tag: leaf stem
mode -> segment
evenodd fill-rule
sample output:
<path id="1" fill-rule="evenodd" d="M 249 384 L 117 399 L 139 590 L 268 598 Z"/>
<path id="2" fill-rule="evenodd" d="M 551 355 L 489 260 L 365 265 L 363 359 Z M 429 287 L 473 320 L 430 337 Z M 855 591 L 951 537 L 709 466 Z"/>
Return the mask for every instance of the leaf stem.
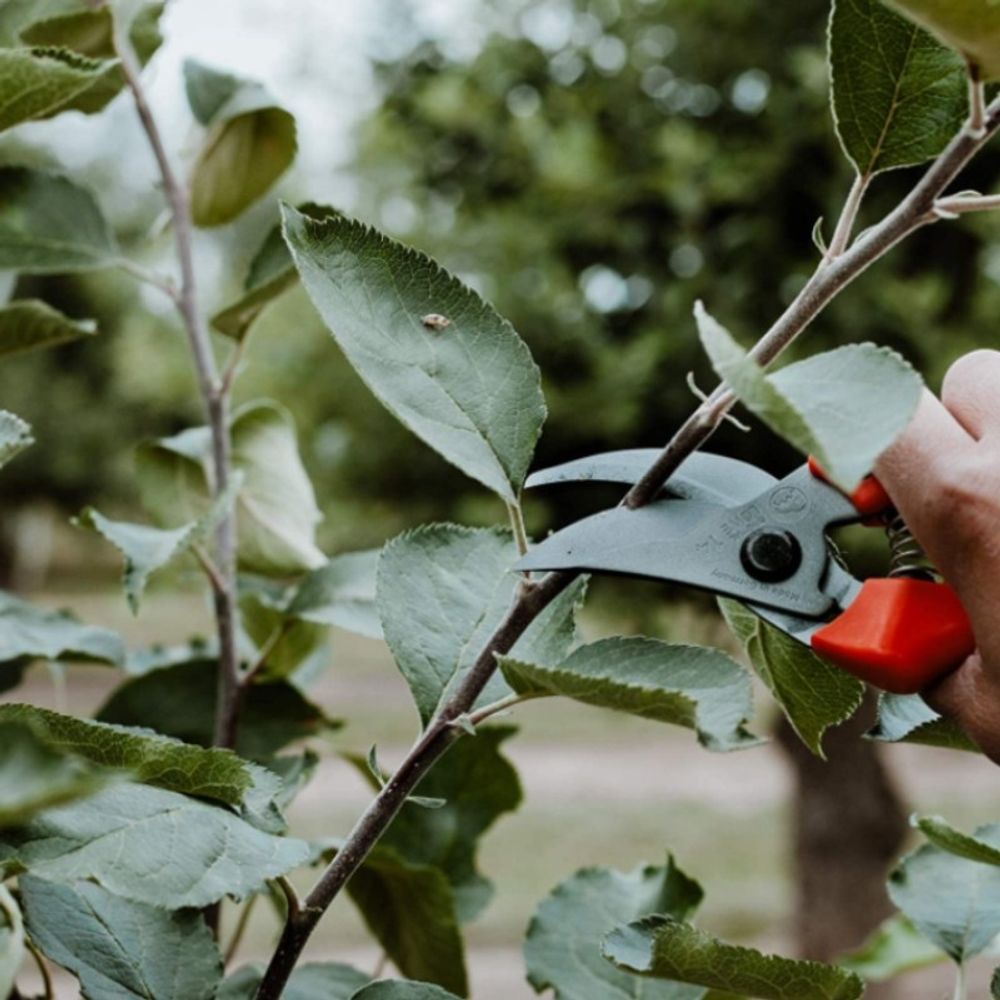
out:
<path id="1" fill-rule="evenodd" d="M 969 93 L 969 116 L 966 128 L 972 137 L 982 137 L 985 133 L 985 120 L 986 116 L 985 103 L 985 87 L 977 64 L 971 62 L 967 63 Z"/>
<path id="2" fill-rule="evenodd" d="M 176 305 L 179 301 L 179 292 L 173 281 L 168 277 L 157 274 L 126 258 L 120 258 L 114 263 L 119 269 L 139 281 L 150 286 L 157 288 L 170 298 Z"/>
<path id="3" fill-rule="evenodd" d="M 260 894 L 253 894 L 242 908 L 231 938 L 226 948 L 223 960 L 223 968 L 228 967 L 235 957 L 249 923 L 252 912 Z"/>
<path id="4" fill-rule="evenodd" d="M 520 590 L 508 612 L 400 766 L 362 814 L 335 857 L 305 899 L 300 913 L 290 916 L 256 994 L 256 1000 L 278 1000 L 302 950 L 321 917 L 381 837 L 412 790 L 434 764 L 462 734 L 454 720 L 468 713 L 497 668 L 496 657 L 509 651 L 531 622 L 577 577 L 571 570 L 548 573 L 528 590 Z M 964 128 L 938 157 L 900 204 L 841 254 L 823 262 L 801 292 L 749 353 L 763 367 L 773 361 L 811 322 L 840 291 L 909 234 L 935 220 L 932 209 L 937 198 L 1000 125 L 1000 99 L 987 109 L 983 136 L 977 138 Z M 622 502 L 632 509 L 652 501 L 683 460 L 703 445 L 720 424 L 737 397 L 723 385 L 718 386 L 675 433 L 644 476 L 628 492 Z"/>
<path id="5" fill-rule="evenodd" d="M 181 280 L 175 302 L 185 330 L 212 439 L 213 495 L 219 497 L 226 491 L 230 478 L 229 385 L 220 380 L 208 330 L 199 309 L 193 246 L 193 228 L 188 191 L 174 171 L 141 79 L 141 67 L 126 32 L 114 17 L 113 42 L 141 124 L 158 167 L 171 216 Z M 215 563 L 219 578 L 213 581 L 213 595 L 219 643 L 219 676 L 214 738 L 215 745 L 232 747 L 235 742 L 240 700 L 240 679 L 236 645 L 235 516 L 231 510 L 221 518 L 215 534 Z"/>
<path id="6" fill-rule="evenodd" d="M 953 1000 L 966 1000 L 967 996 L 967 966 L 963 963 L 959 963 L 957 966 L 955 983 L 953 996 Z"/>
<path id="7" fill-rule="evenodd" d="M 520 694 L 514 693 L 482 707 L 468 714 L 464 717 L 473 727 L 477 726 L 487 719 L 497 714 L 508 710 L 522 703 L 540 698 L 549 696 L 547 692 L 528 692 Z M 462 728 L 461 723 L 456 720 L 451 725 Z"/>
<path id="8" fill-rule="evenodd" d="M 232 386 L 239 371 L 239 368 L 242 361 L 246 339 L 245 335 L 235 346 L 231 351 L 222 375 L 221 384 L 221 388 L 223 393 L 228 396 L 231 392 Z"/>
<path id="9" fill-rule="evenodd" d="M 863 200 L 871 181 L 871 173 L 856 175 L 844 205 L 824 259 L 825 264 L 844 253 L 849 244 L 860 209 Z"/>
<path id="10" fill-rule="evenodd" d="M 527 554 L 529 548 L 526 530 L 523 517 L 523 512 L 520 503 L 516 501 L 512 503 L 508 502 L 506 506 L 518 554 L 522 556 Z"/>
<path id="11" fill-rule="evenodd" d="M 266 667 L 267 661 L 280 641 L 287 633 L 293 622 L 287 619 L 274 628 L 258 651 L 258 657 L 250 667 L 243 674 L 241 678 L 241 684 L 245 686 L 252 683 L 258 673 Z"/>
<path id="12" fill-rule="evenodd" d="M 288 908 L 288 920 L 298 919 L 302 911 L 302 905 L 298 895 L 294 887 L 286 876 L 278 876 L 274 881 L 281 891 L 286 900 Z"/>
<path id="13" fill-rule="evenodd" d="M 25 937 L 25 946 L 32 956 L 40 973 L 43 983 L 44 995 L 44 1000 L 55 1000 L 55 994 L 53 980 L 43 956 L 38 948 L 29 938 Z"/>
<path id="14" fill-rule="evenodd" d="M 203 547 L 195 543 L 191 547 L 191 551 L 206 575 L 212 588 L 216 591 L 224 589 L 226 585 L 223 576 L 210 555 Z"/>

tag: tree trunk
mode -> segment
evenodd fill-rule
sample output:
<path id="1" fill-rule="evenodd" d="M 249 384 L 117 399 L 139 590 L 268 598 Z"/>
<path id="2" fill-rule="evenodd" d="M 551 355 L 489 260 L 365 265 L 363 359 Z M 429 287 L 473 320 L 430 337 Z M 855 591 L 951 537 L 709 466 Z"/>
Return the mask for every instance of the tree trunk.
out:
<path id="1" fill-rule="evenodd" d="M 826 962 L 859 945 L 893 910 L 885 889 L 886 876 L 901 847 L 907 830 L 906 809 L 881 758 L 879 745 L 861 738 L 873 723 L 875 699 L 869 694 L 859 712 L 847 723 L 828 732 L 824 744 L 829 759 L 825 762 L 811 755 L 783 718 L 776 736 L 795 774 L 793 829 L 797 891 L 795 933 L 799 954 L 805 958 Z M 890 984 L 871 988 L 865 996 L 875 1000 L 888 1000 L 895 995 Z"/>

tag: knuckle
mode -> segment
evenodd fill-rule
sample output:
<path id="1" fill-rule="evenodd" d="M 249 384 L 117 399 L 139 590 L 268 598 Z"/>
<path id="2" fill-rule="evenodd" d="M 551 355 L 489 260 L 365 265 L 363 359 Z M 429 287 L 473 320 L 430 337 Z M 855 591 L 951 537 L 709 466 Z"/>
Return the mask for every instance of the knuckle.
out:
<path id="1" fill-rule="evenodd" d="M 996 371 L 1000 370 L 1000 351 L 984 348 L 967 353 L 959 358 L 948 368 L 943 381 L 941 397 L 947 406 L 950 400 L 959 399 L 974 385 L 982 379 L 984 369 Z"/>

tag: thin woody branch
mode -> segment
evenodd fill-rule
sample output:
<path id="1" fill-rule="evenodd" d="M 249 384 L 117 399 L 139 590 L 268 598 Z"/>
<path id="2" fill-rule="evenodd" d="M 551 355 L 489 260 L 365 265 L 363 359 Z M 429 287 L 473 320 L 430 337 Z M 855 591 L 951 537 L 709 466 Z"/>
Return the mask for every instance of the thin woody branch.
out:
<path id="1" fill-rule="evenodd" d="M 184 326 L 212 439 L 213 494 L 218 497 L 226 491 L 230 479 L 229 382 L 220 380 L 207 328 L 199 309 L 193 247 L 193 227 L 187 189 L 175 173 L 143 86 L 140 66 L 127 35 L 115 24 L 114 45 L 139 118 L 157 164 L 172 219 L 176 253 L 181 279 L 179 288 L 171 293 Z M 215 533 L 214 577 L 212 589 L 220 648 L 218 700 L 216 714 L 214 740 L 217 745 L 230 747 L 234 744 L 240 698 L 240 676 L 236 644 L 235 517 L 231 508 L 222 518 Z"/>

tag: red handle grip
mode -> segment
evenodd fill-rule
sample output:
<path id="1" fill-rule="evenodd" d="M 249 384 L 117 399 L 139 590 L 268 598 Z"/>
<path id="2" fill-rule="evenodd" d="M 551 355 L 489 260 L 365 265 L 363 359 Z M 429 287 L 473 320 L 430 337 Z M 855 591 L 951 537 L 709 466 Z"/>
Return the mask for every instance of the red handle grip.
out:
<path id="1" fill-rule="evenodd" d="M 958 667 L 975 650 L 975 641 L 968 617 L 955 592 L 947 584 L 901 577 L 870 579 L 864 582 L 860 593 L 841 615 L 815 633 L 811 641 L 812 649 L 824 659 L 881 689 L 900 694 L 916 693 Z"/>
<path id="2" fill-rule="evenodd" d="M 888 494 L 880 482 L 872 475 L 867 475 L 849 496 L 852 503 L 861 515 L 866 518 L 872 518 L 891 508 L 892 502 Z M 808 460 L 808 467 L 813 476 L 826 482 L 830 480 L 814 457 L 810 456 Z"/>

